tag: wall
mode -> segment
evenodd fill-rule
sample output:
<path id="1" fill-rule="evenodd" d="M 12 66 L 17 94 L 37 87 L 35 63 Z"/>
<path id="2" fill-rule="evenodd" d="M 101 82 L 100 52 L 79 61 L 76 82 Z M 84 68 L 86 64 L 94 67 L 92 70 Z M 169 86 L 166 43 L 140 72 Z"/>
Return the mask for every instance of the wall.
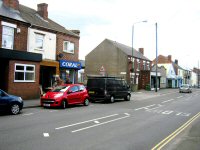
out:
<path id="1" fill-rule="evenodd" d="M 27 41 L 28 29 L 28 25 L 24 24 L 26 23 L 19 22 L 6 18 L 4 18 L 0 16 L 0 47 L 2 47 L 2 25 L 1 23 L 2 21 L 10 23 L 17 25 L 17 28 L 15 28 L 14 31 L 14 45 L 13 49 L 21 51 L 27 51 Z M 20 29 L 20 33 L 17 33 L 17 29 L 18 28 Z"/>
<path id="2" fill-rule="evenodd" d="M 11 94 L 15 95 L 20 96 L 24 99 L 32 99 L 39 98 L 39 71 L 40 67 L 39 63 L 34 62 L 20 61 L 11 60 L 10 62 L 9 60 L 9 66 L 8 89 L 8 93 Z M 28 64 L 35 65 L 35 82 L 14 82 L 14 77 L 15 63 Z"/>
<path id="3" fill-rule="evenodd" d="M 100 75 L 100 70 L 103 65 L 104 69 L 105 67 L 106 75 L 119 76 L 124 76 L 125 80 L 127 75 L 123 75 L 120 73 L 126 72 L 127 74 L 128 64 L 128 59 L 127 57 L 121 50 L 117 49 L 116 48 L 112 43 L 107 40 L 105 40 L 99 45 L 91 52 L 86 56 L 85 61 L 85 71 L 86 75 Z"/>
<path id="4" fill-rule="evenodd" d="M 45 59 L 56 60 L 56 34 L 55 34 L 48 32 L 43 31 L 29 28 L 28 45 L 28 50 L 29 52 L 38 53 L 42 54 L 44 60 Z M 35 33 L 43 34 L 44 36 L 44 50 L 39 50 L 35 49 Z"/>
<path id="5" fill-rule="evenodd" d="M 66 60 L 75 61 L 79 61 L 79 37 L 75 37 L 66 35 L 64 34 L 59 33 L 55 36 L 57 37 L 56 40 L 56 54 L 57 56 L 61 53 L 64 55 L 62 56 L 64 57 L 60 58 L 57 57 L 59 61 L 60 60 Z M 75 47 L 75 52 L 74 54 L 63 52 L 63 42 L 65 41 L 69 41 L 74 43 Z"/>

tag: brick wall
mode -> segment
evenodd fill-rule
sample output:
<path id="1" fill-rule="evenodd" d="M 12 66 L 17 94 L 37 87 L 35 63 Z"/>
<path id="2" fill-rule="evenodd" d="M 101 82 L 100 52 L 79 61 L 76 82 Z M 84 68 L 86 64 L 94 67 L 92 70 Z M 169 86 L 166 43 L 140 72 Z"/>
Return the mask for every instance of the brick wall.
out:
<path id="1" fill-rule="evenodd" d="M 17 25 L 17 27 L 14 31 L 14 45 L 13 49 L 21 51 L 27 51 L 27 43 L 28 29 L 28 25 L 25 24 L 21 22 L 16 21 L 6 18 L 0 17 L 0 21 L 1 23 L 2 21 L 10 23 Z M 1 46 L 2 48 L 2 26 L 0 22 L 0 48 Z M 17 28 L 21 29 L 20 30 L 20 33 L 17 33 Z"/>
<path id="2" fill-rule="evenodd" d="M 57 60 L 62 60 L 60 59 L 64 60 L 77 61 L 79 61 L 79 38 L 77 37 L 70 36 L 59 33 L 58 35 L 57 33 L 57 41 L 56 46 L 57 44 L 56 51 L 56 55 L 58 56 L 60 53 L 64 55 L 62 56 L 64 57 L 60 58 L 57 57 Z M 63 42 L 65 41 L 69 41 L 73 43 L 74 43 L 75 47 L 75 53 L 73 54 L 68 53 L 64 52 L 63 51 Z"/>
<path id="3" fill-rule="evenodd" d="M 12 60 L 10 61 L 9 62 L 9 74 L 8 81 L 8 93 L 11 94 L 15 95 L 20 96 L 24 99 L 32 99 L 39 98 L 39 76 L 40 64 L 35 62 L 19 61 Z M 35 65 L 35 82 L 14 82 L 14 77 L 15 63 L 28 64 Z"/>

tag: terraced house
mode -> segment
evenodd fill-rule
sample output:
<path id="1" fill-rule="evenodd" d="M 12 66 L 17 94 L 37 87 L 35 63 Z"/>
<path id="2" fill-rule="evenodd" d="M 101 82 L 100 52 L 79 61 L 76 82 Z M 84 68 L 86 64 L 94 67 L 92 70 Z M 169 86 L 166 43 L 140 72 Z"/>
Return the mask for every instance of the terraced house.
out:
<path id="1" fill-rule="evenodd" d="M 25 99 L 30 99 L 39 97 L 40 91 L 40 86 L 44 90 L 52 85 L 54 81 L 54 77 L 59 75 L 64 81 L 68 77 L 73 84 L 78 81 L 78 70 L 81 69 L 81 64 L 78 59 L 79 53 L 79 30 L 69 30 L 55 22 L 48 17 L 48 4 L 45 3 L 39 4 L 37 10 L 21 5 L 18 0 L 2 0 L 0 4 L 0 68 L 1 72 L 0 77 L 0 88 L 8 92 L 8 93 L 18 95 Z"/>
<path id="2" fill-rule="evenodd" d="M 146 85 L 150 84 L 151 61 L 146 57 L 144 55 L 144 49 L 140 47 L 139 51 L 138 51 L 134 49 L 133 52 L 133 57 L 132 54 L 132 48 L 128 46 L 109 39 L 105 39 L 85 57 L 85 74 L 89 76 L 90 75 L 94 75 L 115 76 L 119 76 L 123 78 L 127 81 L 127 83 L 131 85 L 133 90 L 141 89 L 145 89 Z"/>

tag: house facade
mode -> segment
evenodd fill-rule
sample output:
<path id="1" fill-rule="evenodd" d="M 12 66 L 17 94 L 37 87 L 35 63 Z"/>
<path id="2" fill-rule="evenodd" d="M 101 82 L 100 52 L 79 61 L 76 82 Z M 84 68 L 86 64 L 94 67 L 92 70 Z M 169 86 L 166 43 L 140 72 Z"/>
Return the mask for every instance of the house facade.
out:
<path id="1" fill-rule="evenodd" d="M 42 60 L 42 54 L 32 53 L 27 51 L 27 43 L 28 29 L 30 24 L 22 18 L 19 14 L 19 3 L 14 3 L 10 4 L 9 1 L 4 0 L 0 2 L 0 73 L 1 71 L 0 78 L 0 88 L 6 91 L 11 94 L 21 96 L 26 99 L 27 98 L 35 98 L 39 96 L 39 79 L 40 63 Z"/>
<path id="2" fill-rule="evenodd" d="M 0 69 L 5 72 L 1 80 L 8 78 L 0 87 L 9 93 L 21 96 L 26 99 L 38 98 L 40 91 L 39 86 L 44 90 L 49 87 L 51 87 L 54 81 L 55 76 L 59 76 L 65 81 L 67 77 L 73 83 L 78 82 L 78 70 L 81 69 L 81 65 L 78 59 L 79 51 L 79 30 L 67 30 L 62 26 L 48 18 L 48 4 L 44 3 L 36 5 L 38 6 L 37 10 L 32 9 L 28 7 L 21 5 L 18 0 L 14 0 L 10 1 L 6 0 L 2 0 L 0 3 L 0 19 L 1 23 L 0 30 L 0 45 L 2 49 L 0 53 L 5 52 L 0 57 L 8 57 L 0 60 L 8 66 L 1 65 Z M 23 77 L 21 76 L 23 71 Z M 21 53 L 17 54 L 14 53 Z"/>
<path id="3" fill-rule="evenodd" d="M 138 89 L 145 88 L 146 84 L 150 84 L 150 71 L 151 61 L 143 55 L 145 50 L 141 48 L 139 52 L 134 49 L 133 56 L 132 58 L 132 48 L 123 44 L 107 39 L 103 41 L 85 57 L 85 74 L 88 75 L 93 75 L 114 76 L 119 76 L 123 78 L 127 81 L 127 83 L 132 85 L 136 85 L 134 88 Z"/>

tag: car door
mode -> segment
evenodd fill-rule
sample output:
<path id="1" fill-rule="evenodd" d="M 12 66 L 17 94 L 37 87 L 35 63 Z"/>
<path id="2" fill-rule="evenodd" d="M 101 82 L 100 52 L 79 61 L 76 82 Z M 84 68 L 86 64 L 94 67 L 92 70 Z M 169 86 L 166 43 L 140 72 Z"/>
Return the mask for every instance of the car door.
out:
<path id="1" fill-rule="evenodd" d="M 77 85 L 73 85 L 75 86 L 70 87 L 68 91 L 68 96 L 67 97 L 69 105 L 70 104 L 74 104 L 79 103 L 80 99 L 80 94 L 79 89 Z"/>
<path id="2" fill-rule="evenodd" d="M 2 111 L 6 110 L 6 109 L 8 106 L 9 102 L 8 98 L 9 98 L 7 94 L 6 94 L 2 91 L 0 89 L 0 111 Z"/>

